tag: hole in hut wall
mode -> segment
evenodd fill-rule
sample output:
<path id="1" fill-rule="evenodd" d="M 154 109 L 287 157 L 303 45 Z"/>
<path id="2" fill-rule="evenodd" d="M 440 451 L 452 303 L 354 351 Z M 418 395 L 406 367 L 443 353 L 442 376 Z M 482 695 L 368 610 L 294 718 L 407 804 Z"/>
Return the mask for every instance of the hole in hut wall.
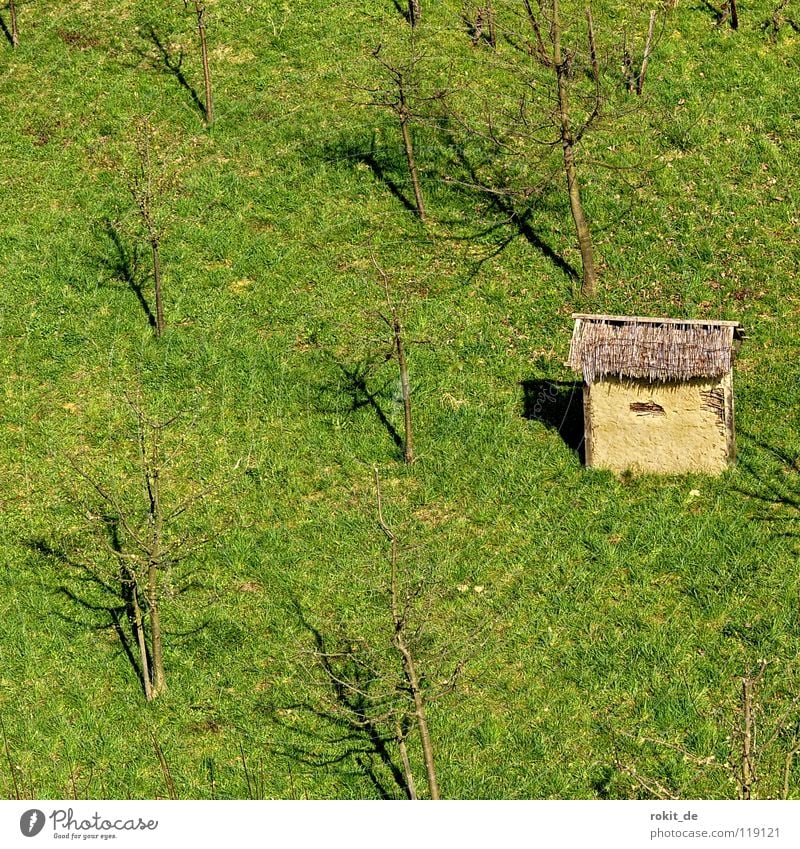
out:
<path id="1" fill-rule="evenodd" d="M 660 405 L 651 401 L 646 402 L 636 402 L 630 403 L 630 410 L 637 415 L 664 416 L 665 412 L 664 408 Z"/>

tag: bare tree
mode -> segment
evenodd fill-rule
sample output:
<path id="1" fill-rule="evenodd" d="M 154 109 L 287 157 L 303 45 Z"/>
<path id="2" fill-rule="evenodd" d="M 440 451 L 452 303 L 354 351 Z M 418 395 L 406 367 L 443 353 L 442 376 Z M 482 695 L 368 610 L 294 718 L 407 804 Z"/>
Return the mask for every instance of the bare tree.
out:
<path id="1" fill-rule="evenodd" d="M 385 70 L 394 84 L 393 90 L 382 101 L 374 101 L 375 105 L 381 105 L 393 111 L 398 119 L 400 127 L 408 169 L 414 193 L 417 212 L 420 219 L 424 221 L 426 217 L 426 211 L 416 161 L 410 127 L 413 114 L 409 104 L 409 89 L 413 84 L 412 76 L 414 64 L 404 67 L 392 65 L 380 57 L 381 48 L 380 44 L 373 52 L 373 56 Z"/>
<path id="2" fill-rule="evenodd" d="M 554 70 L 556 81 L 560 136 L 571 211 L 580 248 L 583 274 L 581 294 L 588 299 L 595 299 L 597 295 L 597 280 L 592 239 L 587 219 L 584 212 L 575 157 L 575 149 L 586 130 L 600 113 L 601 101 L 599 86 L 596 87 L 596 96 L 593 108 L 582 127 L 576 130 L 572 124 L 569 84 L 570 66 L 574 58 L 569 51 L 562 51 L 559 0 L 551 0 L 550 40 L 552 47 L 552 61 L 545 63 Z M 525 1 L 529 11 L 531 6 Z"/>
<path id="3" fill-rule="evenodd" d="M 421 785 L 414 773 L 414 763 L 422 762 L 428 798 L 439 799 L 441 795 L 436 764 L 434 735 L 428 720 L 428 708 L 433 701 L 453 692 L 463 670 L 465 660 L 452 661 L 453 646 L 441 647 L 441 654 L 433 647 L 425 612 L 426 594 L 432 589 L 427 582 L 412 579 L 410 567 L 403 568 L 400 541 L 385 519 L 378 469 L 373 469 L 378 527 L 389 544 L 388 578 L 385 582 L 386 610 L 381 619 L 378 633 L 367 640 L 344 631 L 334 645 L 314 628 L 315 648 L 311 654 L 316 672 L 321 672 L 329 694 L 324 699 L 325 713 L 339 726 L 346 725 L 357 735 L 363 735 L 378 752 L 409 799 L 421 798 Z M 395 746 L 400 766 L 391 761 L 388 746 Z M 417 754 L 409 748 L 414 736 L 418 738 Z M 317 702 L 313 712 L 320 714 Z"/>
<path id="4" fill-rule="evenodd" d="M 407 167 L 414 194 L 416 212 L 421 221 L 425 221 L 427 214 L 419 174 L 412 135 L 412 125 L 421 119 L 421 110 L 427 103 L 444 98 L 444 92 L 436 92 L 427 96 L 422 94 L 419 66 L 424 57 L 416 50 L 416 41 L 412 35 L 410 53 L 408 60 L 392 60 L 385 57 L 382 45 L 378 45 L 371 53 L 381 70 L 383 79 L 378 86 L 359 87 L 367 96 L 362 105 L 388 110 L 397 118 L 401 135 Z"/>
<path id="5" fill-rule="evenodd" d="M 649 775 L 641 761 L 642 746 L 652 746 L 657 751 L 675 753 L 683 763 L 694 767 L 693 792 L 697 792 L 697 778 L 704 773 L 724 775 L 724 787 L 735 786 L 738 799 L 788 799 L 791 792 L 791 776 L 795 760 L 800 750 L 800 695 L 786 698 L 786 669 L 777 679 L 772 692 L 765 696 L 763 690 L 768 661 L 761 660 L 755 672 L 741 675 L 738 696 L 730 707 L 726 705 L 720 719 L 729 751 L 726 758 L 718 759 L 711 753 L 701 754 L 680 743 L 617 730 L 613 732 L 615 737 L 635 741 L 639 756 L 636 764 L 622 754 L 616 740 L 614 746 L 614 763 L 616 770 L 640 791 L 653 798 L 672 799 L 685 798 L 685 790 L 671 786 L 659 776 Z"/>
<path id="6" fill-rule="evenodd" d="M 99 511 L 88 510 L 87 515 L 104 538 L 106 551 L 117 561 L 119 590 L 131 627 L 138 656 L 139 671 L 146 700 L 151 701 L 167 690 L 161 605 L 164 595 L 162 579 L 209 540 L 205 537 L 192 537 L 181 532 L 176 521 L 210 492 L 198 490 L 170 509 L 165 503 L 164 480 L 174 456 L 164 456 L 163 434 L 178 418 L 158 422 L 148 418 L 137 400 L 128 399 L 135 414 L 139 480 L 138 493 L 109 483 L 82 459 L 70 458 L 71 469 L 100 499 L 103 508 Z"/>
<path id="7" fill-rule="evenodd" d="M 213 95 L 209 61 L 206 28 L 206 3 L 201 0 L 192 0 L 193 5 L 197 20 L 197 25 L 199 37 L 204 80 L 205 96 L 204 104 L 205 108 L 205 122 L 209 127 L 214 121 Z M 184 8 L 188 6 L 189 0 L 184 0 Z"/>
<path id="8" fill-rule="evenodd" d="M 390 315 L 384 319 L 391 329 L 392 335 L 392 344 L 389 357 L 395 355 L 398 367 L 401 396 L 403 406 L 404 428 L 403 455 L 405 463 L 413 463 L 415 459 L 413 436 L 410 383 L 406 355 L 406 348 L 404 332 L 396 304 L 391 295 L 389 278 L 386 272 L 378 263 L 373 253 L 372 260 L 381 278 Z"/>
<path id="9" fill-rule="evenodd" d="M 563 175 L 582 265 L 581 296 L 593 300 L 597 295 L 597 274 L 591 230 L 582 199 L 578 150 L 584 137 L 605 114 L 605 98 L 594 24 L 590 11 L 586 11 L 586 58 L 576 49 L 564 45 L 559 0 L 543 0 L 538 8 L 531 0 L 524 1 L 508 8 L 496 25 L 514 51 L 511 55 L 496 51 L 488 61 L 512 83 L 491 94 L 493 81 L 477 78 L 472 88 L 483 101 L 483 115 L 476 115 L 474 103 L 458 108 L 457 97 L 448 96 L 450 125 L 460 127 L 466 134 L 465 143 L 453 138 L 451 145 L 458 166 L 466 173 L 463 181 L 449 175 L 447 181 L 484 192 L 493 207 L 507 216 L 529 240 L 572 276 L 573 268 L 542 241 L 528 224 L 530 213 L 542 197 L 550 191 L 559 174 Z M 465 151 L 483 148 L 469 159 Z M 581 26 L 583 15 L 571 27 Z M 555 151 L 561 153 L 556 163 Z"/>
<path id="10" fill-rule="evenodd" d="M 432 799 L 437 800 L 440 796 L 434 758 L 433 745 L 427 720 L 426 701 L 425 694 L 420 682 L 415 654 L 407 635 L 408 627 L 408 595 L 403 596 L 398 577 L 398 539 L 385 522 L 383 515 L 379 473 L 374 469 L 378 518 L 378 524 L 390 543 L 390 606 L 393 636 L 392 641 L 401 658 L 403 671 L 408 692 L 413 700 L 414 710 L 414 719 L 419 733 L 429 790 Z M 398 743 L 404 747 L 406 738 L 402 735 L 403 721 L 396 719 L 396 728 L 399 736 Z M 410 776 L 410 768 L 405 750 L 401 749 L 406 770 Z M 414 787 L 412 779 L 410 787 Z"/>
<path id="11" fill-rule="evenodd" d="M 155 335 L 161 338 L 166 328 L 162 279 L 161 246 L 170 216 L 167 207 L 167 199 L 174 189 L 177 182 L 173 163 L 166 161 L 165 154 L 157 149 L 155 128 L 146 116 L 135 123 L 133 138 L 133 157 L 122 166 L 127 187 L 134 204 L 142 233 L 149 246 L 152 258 L 155 305 Z"/>
<path id="12" fill-rule="evenodd" d="M 329 741 L 341 755 L 340 744 L 347 740 L 347 754 L 353 757 L 384 795 L 388 795 L 383 777 L 373 769 L 373 755 L 407 799 L 441 798 L 435 728 L 428 713 L 432 704 L 454 693 L 470 657 L 482 650 L 488 640 L 489 629 L 485 598 L 476 593 L 472 599 L 459 595 L 458 618 L 443 622 L 444 611 L 454 612 L 452 604 L 444 605 L 442 595 L 449 596 L 453 589 L 438 584 L 428 562 L 416 555 L 413 543 L 403 542 L 386 515 L 379 472 L 373 468 L 376 525 L 388 547 L 388 563 L 378 566 L 377 577 L 367 564 L 350 578 L 346 606 L 331 612 L 322 630 L 309 624 L 301 612 L 301 622 L 313 636 L 314 648 L 303 655 L 311 661 L 303 664 L 309 676 L 322 689 L 306 708 L 314 718 L 325 717 L 332 725 L 334 735 Z M 316 744 L 312 751 L 301 745 L 290 750 L 308 764 L 331 762 Z M 363 581 L 363 594 L 357 590 Z"/>
<path id="13" fill-rule="evenodd" d="M 344 388 L 338 381 L 335 387 L 337 405 L 343 395 L 350 396 L 351 402 L 350 412 L 363 408 L 370 408 L 401 451 L 405 463 L 413 463 L 416 458 L 414 443 L 411 389 L 407 349 L 412 345 L 427 344 L 428 340 L 408 339 L 402 317 L 407 305 L 398 286 L 394 286 L 390 276 L 377 260 L 374 251 L 370 248 L 370 258 L 377 272 L 383 293 L 386 309 L 370 310 L 369 321 L 374 322 L 376 318 L 389 329 L 388 339 L 383 332 L 376 338 L 369 339 L 369 349 L 357 365 L 349 366 L 338 363 L 345 381 Z M 395 362 L 397 368 L 392 401 L 402 406 L 403 427 L 396 426 L 391 415 L 384 411 L 378 396 L 387 388 L 385 380 L 383 390 L 371 389 L 376 372 L 388 362 Z"/>

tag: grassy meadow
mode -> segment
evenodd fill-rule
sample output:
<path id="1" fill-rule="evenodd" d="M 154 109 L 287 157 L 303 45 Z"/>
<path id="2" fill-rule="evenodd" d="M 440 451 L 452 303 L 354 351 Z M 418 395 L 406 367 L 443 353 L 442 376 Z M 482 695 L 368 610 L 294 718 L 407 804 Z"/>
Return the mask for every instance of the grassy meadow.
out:
<path id="1" fill-rule="evenodd" d="M 516 3 L 495 3 L 502 26 L 497 50 L 470 41 L 457 0 L 425 3 L 416 36 L 426 116 L 412 123 L 429 221 L 417 220 L 397 121 L 389 111 L 363 105 L 377 81 L 372 48 L 404 56 L 410 28 L 391 1 L 207 3 L 216 121 L 203 127 L 203 83 L 194 16 L 179 3 L 107 2 L 39 3 L 18 3 L 20 46 L 0 43 L 0 469 L 0 719 L 0 796 L 7 798 L 401 798 L 398 751 L 346 722 L 314 657 L 315 640 L 370 646 L 389 664 L 388 547 L 377 525 L 373 468 L 380 470 L 384 517 L 399 538 L 402 575 L 422 584 L 420 662 L 433 687 L 464 661 L 456 686 L 428 705 L 442 796 L 453 798 L 737 798 L 742 726 L 741 680 L 767 662 L 755 704 L 760 738 L 757 795 L 800 797 L 798 746 L 800 602 L 796 521 L 800 499 L 799 212 L 800 37 L 790 25 L 771 35 L 772 2 L 743 2 L 736 33 L 699 3 L 661 10 L 643 98 L 625 92 L 618 64 L 623 37 L 639 57 L 649 14 L 615 0 L 594 5 L 608 109 L 578 148 L 583 193 L 600 265 L 598 312 L 741 320 L 747 333 L 735 367 L 738 463 L 721 477 L 623 477 L 587 469 L 559 431 L 574 376 L 564 365 L 579 295 L 580 264 L 557 147 L 522 147 L 500 157 L 480 131 L 490 113 L 511 114 L 525 78 L 532 99 L 546 90 L 548 76 L 518 46 L 529 35 Z M 137 504 L 136 421 L 126 397 L 136 397 L 154 419 L 178 418 L 164 435 L 172 458 L 162 485 L 171 506 L 201 490 L 209 494 L 175 519 L 176 533 L 209 541 L 163 580 L 168 691 L 149 705 L 113 624 L 117 566 L 96 520 L 104 508 L 74 465 Z M 156 340 L 136 290 L 151 309 L 150 259 L 124 179 L 137 119 L 147 114 L 175 183 L 162 247 L 167 333 Z M 418 461 L 405 466 L 395 437 L 403 428 L 376 261 L 387 271 L 407 332 Z M 564 7 L 565 42 L 585 50 L 583 6 Z M 480 190 L 503 182 L 541 187 L 527 198 Z M 423 790 L 420 748 L 412 735 L 409 755 Z"/>

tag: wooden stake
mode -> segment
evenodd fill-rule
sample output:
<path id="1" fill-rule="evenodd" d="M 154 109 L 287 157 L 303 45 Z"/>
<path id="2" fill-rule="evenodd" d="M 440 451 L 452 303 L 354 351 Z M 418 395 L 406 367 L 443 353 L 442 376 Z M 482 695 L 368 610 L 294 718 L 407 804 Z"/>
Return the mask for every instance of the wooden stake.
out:
<path id="1" fill-rule="evenodd" d="M 586 10 L 589 49 L 593 78 L 596 86 L 599 85 L 600 77 L 595 37 L 591 7 L 587 5 Z"/>
<path id="2" fill-rule="evenodd" d="M 205 5 L 201 0 L 195 0 L 194 4 L 197 17 L 198 27 L 201 49 L 201 56 L 203 68 L 205 95 L 205 120 L 207 125 L 210 126 L 214 120 L 213 100 L 208 51 L 205 22 L 205 14 L 206 10 Z"/>
<path id="3" fill-rule="evenodd" d="M 636 89 L 638 95 L 642 95 L 646 72 L 650 56 L 656 16 L 656 10 L 650 12 L 648 32 L 642 62 L 641 69 L 638 77 Z"/>

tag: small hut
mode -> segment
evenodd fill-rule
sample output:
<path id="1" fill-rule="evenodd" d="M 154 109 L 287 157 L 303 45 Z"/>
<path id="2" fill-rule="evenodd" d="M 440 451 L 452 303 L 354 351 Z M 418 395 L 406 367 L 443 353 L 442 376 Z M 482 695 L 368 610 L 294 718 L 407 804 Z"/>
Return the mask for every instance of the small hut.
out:
<path id="1" fill-rule="evenodd" d="M 691 472 L 721 473 L 735 457 L 732 362 L 743 332 L 738 322 L 576 314 L 568 364 L 583 376 L 583 387 L 586 466 L 625 471 L 675 474 Z"/>

